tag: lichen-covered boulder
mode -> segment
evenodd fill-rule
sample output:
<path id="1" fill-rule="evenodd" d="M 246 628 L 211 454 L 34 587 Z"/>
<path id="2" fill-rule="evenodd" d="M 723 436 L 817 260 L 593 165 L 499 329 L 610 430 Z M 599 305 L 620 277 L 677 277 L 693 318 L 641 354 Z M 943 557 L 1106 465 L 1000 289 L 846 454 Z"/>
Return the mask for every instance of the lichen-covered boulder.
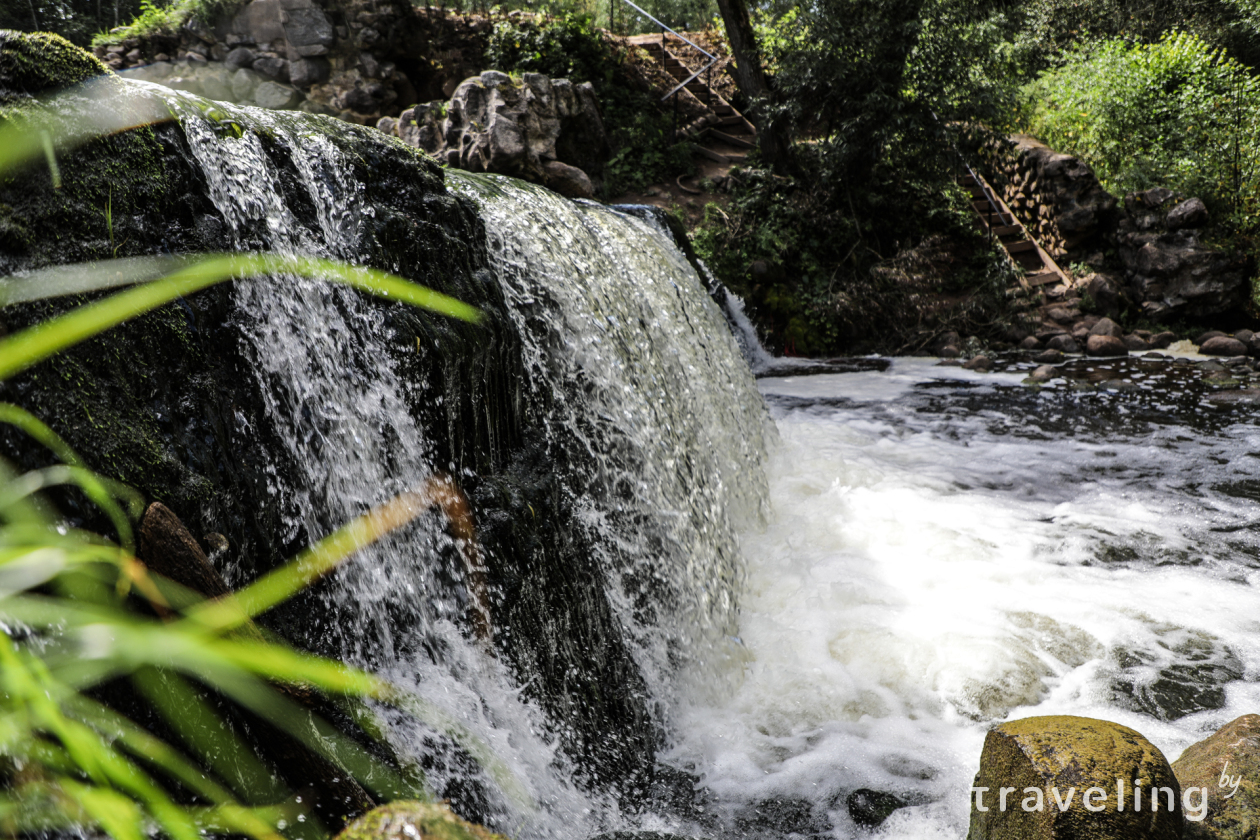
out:
<path id="1" fill-rule="evenodd" d="M 494 834 L 484 827 L 467 822 L 455 815 L 446 805 L 413 801 L 398 801 L 371 810 L 343 829 L 334 840 L 506 840 L 500 835 Z"/>
<path id="2" fill-rule="evenodd" d="M 1186 837 L 1195 840 L 1239 840 L 1256 837 L 1260 827 L 1260 715 L 1250 714 L 1235 719 L 1208 738 L 1192 745 L 1172 764 L 1173 771 L 1184 789 L 1195 788 L 1206 789 L 1208 793 L 1202 819 L 1187 819 Z"/>
<path id="3" fill-rule="evenodd" d="M 426 102 L 402 112 L 395 126 L 396 134 L 408 144 L 425 149 L 447 165 L 471 171 L 507 174 L 544 184 L 558 176 L 547 172 L 548 163 L 559 162 L 581 171 L 582 177 L 599 176 L 609 145 L 591 84 L 575 85 L 564 79 L 553 80 L 541 74 L 525 73 L 519 81 L 499 71 L 487 71 L 460 84 L 449 102 Z M 568 185 L 581 180 L 567 171 L 563 180 Z"/>
<path id="4" fill-rule="evenodd" d="M 1181 789 L 1162 753 L 1138 732 L 1113 722 L 1070 716 L 1048 716 L 1010 721 L 988 732 L 972 793 L 969 840 L 1175 840 L 1182 837 Z"/>

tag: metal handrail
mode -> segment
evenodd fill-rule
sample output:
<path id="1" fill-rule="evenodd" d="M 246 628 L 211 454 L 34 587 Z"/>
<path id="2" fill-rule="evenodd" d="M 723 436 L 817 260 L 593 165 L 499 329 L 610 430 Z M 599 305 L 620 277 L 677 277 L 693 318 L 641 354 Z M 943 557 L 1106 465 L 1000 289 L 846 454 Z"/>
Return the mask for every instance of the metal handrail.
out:
<path id="1" fill-rule="evenodd" d="M 630 0 L 621 0 L 625 3 L 653 22 L 664 31 L 668 31 L 700 52 L 716 62 L 717 58 L 662 22 Z"/>

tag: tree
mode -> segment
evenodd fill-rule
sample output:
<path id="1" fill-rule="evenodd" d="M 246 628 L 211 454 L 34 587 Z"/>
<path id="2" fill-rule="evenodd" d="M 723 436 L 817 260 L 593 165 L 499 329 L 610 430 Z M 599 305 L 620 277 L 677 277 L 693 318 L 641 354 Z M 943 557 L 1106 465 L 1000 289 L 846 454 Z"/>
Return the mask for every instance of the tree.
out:
<path id="1" fill-rule="evenodd" d="M 766 77 L 760 50 L 745 0 L 717 0 L 734 60 L 734 77 L 740 92 L 751 105 L 751 113 L 759 131 L 759 143 L 763 157 L 777 172 L 787 167 L 789 139 L 784 121 L 776 118 L 770 107 L 771 91 Z"/>

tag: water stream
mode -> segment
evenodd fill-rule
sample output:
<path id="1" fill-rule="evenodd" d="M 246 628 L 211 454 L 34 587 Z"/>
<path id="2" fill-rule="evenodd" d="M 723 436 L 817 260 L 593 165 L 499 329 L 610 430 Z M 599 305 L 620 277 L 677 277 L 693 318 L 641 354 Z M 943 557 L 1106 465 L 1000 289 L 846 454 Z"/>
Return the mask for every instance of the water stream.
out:
<path id="1" fill-rule="evenodd" d="M 736 299 L 725 302 L 738 342 L 696 272 L 659 227 L 621 211 L 569 201 L 514 180 L 446 172 L 447 185 L 482 218 L 490 269 L 518 344 L 527 445 L 545 461 L 565 522 L 610 611 L 607 625 L 636 671 L 660 761 L 695 778 L 693 802 L 639 801 L 582 780 L 581 757 L 565 753 L 585 695 L 540 704 L 529 686 L 543 678 L 489 652 L 465 627 L 466 582 L 446 563 L 453 541 L 437 515 L 366 552 L 337 576 L 335 644 L 345 658 L 373 668 L 438 707 L 489 744 L 527 786 L 533 808 L 512 802 L 487 778 L 483 820 L 518 837 L 586 838 L 602 830 L 637 827 L 713 836 L 859 836 L 845 803 L 858 787 L 893 792 L 911 802 L 885 825 L 888 837 L 958 837 L 966 831 L 968 789 L 987 726 L 1011 716 L 1065 712 L 1118 720 L 1147 734 L 1169 756 L 1260 702 L 1260 628 L 1253 588 L 1260 580 L 1260 487 L 1251 476 L 1260 453 L 1260 428 L 1245 409 L 1212 406 L 1153 369 L 1128 390 L 1028 389 L 1021 373 L 975 374 L 921 360 L 895 360 L 889 370 L 760 379 L 758 391 L 742 353 L 771 370 Z M 438 434 L 409 407 L 417 387 L 398 366 L 383 308 L 319 281 L 240 284 L 235 302 L 242 344 L 279 439 L 270 494 L 286 516 L 286 541 L 307 541 L 453 465 L 433 463 Z M 295 116 L 217 106 L 245 131 L 225 133 L 194 98 L 172 92 L 190 147 L 239 246 L 360 260 L 364 223 L 376 212 L 343 152 Z M 425 725 L 394 719 L 394 746 L 420 760 L 437 742 Z M 304 224 L 284 199 L 283 177 L 293 177 L 317 213 Z M 426 766 L 437 789 L 480 771 L 458 761 Z M 560 628 L 528 641 L 540 650 L 572 647 Z M 259 136 L 291 159 L 295 175 L 283 176 Z"/>

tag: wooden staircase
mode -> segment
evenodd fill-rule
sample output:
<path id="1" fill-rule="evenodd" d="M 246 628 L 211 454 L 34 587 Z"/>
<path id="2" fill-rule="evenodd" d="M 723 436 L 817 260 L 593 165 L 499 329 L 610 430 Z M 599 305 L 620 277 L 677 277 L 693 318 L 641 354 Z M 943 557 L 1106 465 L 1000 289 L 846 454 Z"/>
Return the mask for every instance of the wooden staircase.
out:
<path id="1" fill-rule="evenodd" d="M 707 109 L 705 116 L 679 131 L 698 137 L 697 153 L 718 163 L 740 163 L 746 159 L 746 152 L 756 147 L 756 127 L 725 99 L 710 87 L 703 75 L 687 80 L 695 73 L 679 60 L 663 36 L 654 34 L 629 37 L 630 43 L 642 48 L 658 61 L 669 75 L 680 83 L 687 81 L 683 88 Z M 686 42 L 678 40 L 682 48 L 689 48 Z M 714 72 L 720 72 L 720 68 L 714 68 Z"/>
<path id="2" fill-rule="evenodd" d="M 1070 279 L 1030 234 L 997 193 L 979 176 L 968 170 L 958 180 L 959 185 L 970 192 L 980 227 L 1000 244 L 1019 271 L 1018 284 L 1007 289 L 1006 296 L 1014 300 L 1016 309 L 1029 309 L 1045 303 L 1045 290 L 1061 283 L 1066 287 L 1073 285 Z"/>

